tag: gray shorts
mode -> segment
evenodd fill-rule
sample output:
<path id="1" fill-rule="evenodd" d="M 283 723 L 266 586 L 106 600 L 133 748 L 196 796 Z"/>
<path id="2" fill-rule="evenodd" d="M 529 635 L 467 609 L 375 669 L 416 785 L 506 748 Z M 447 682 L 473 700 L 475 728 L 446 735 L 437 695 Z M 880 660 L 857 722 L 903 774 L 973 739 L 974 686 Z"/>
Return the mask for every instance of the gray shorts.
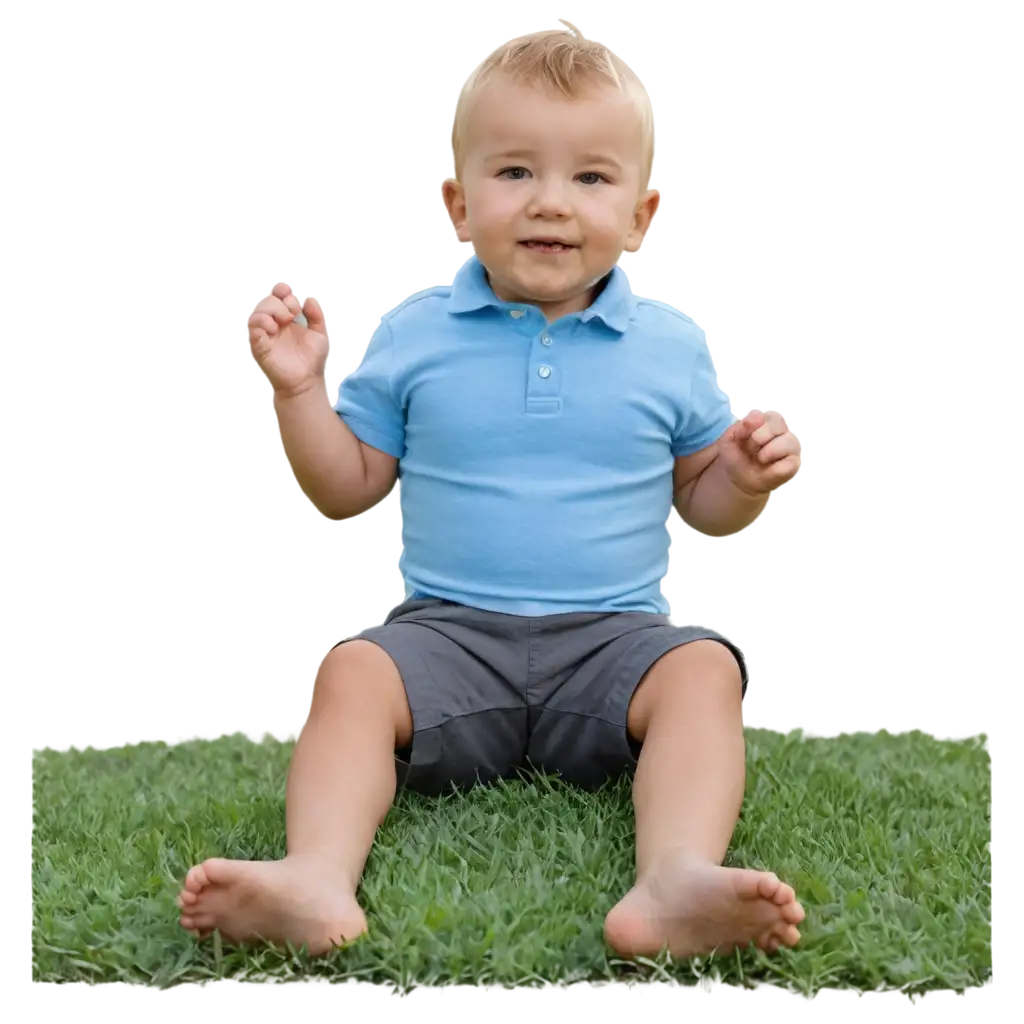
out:
<path id="1" fill-rule="evenodd" d="M 439 599 L 413 597 L 394 608 L 383 623 L 340 642 L 363 638 L 378 645 L 392 657 L 403 679 L 415 729 L 410 746 L 395 752 L 399 784 L 429 795 L 516 775 L 523 768 L 558 774 L 571 783 L 592 789 L 614 776 L 634 772 L 641 747 L 627 732 L 627 712 L 635 689 L 654 662 L 673 648 L 699 639 L 714 639 L 732 650 L 740 666 L 744 696 L 748 676 L 742 652 L 720 634 L 702 627 L 672 625 L 666 615 L 642 612 L 576 612 L 529 617 L 487 611 Z"/>

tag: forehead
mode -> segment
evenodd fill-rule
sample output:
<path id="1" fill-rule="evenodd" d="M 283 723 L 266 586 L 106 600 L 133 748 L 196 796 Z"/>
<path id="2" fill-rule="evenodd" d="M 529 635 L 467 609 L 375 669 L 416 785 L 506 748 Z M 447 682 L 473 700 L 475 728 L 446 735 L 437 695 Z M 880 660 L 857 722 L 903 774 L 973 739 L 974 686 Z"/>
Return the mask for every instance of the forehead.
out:
<path id="1" fill-rule="evenodd" d="M 477 157 L 483 159 L 511 148 L 536 151 L 556 149 L 632 157 L 640 144 L 640 121 L 635 108 L 627 96 L 611 85 L 596 85 L 587 89 L 581 97 L 572 100 L 552 88 L 508 82 L 498 77 L 485 84 L 475 98 L 468 122 L 469 147 Z"/>

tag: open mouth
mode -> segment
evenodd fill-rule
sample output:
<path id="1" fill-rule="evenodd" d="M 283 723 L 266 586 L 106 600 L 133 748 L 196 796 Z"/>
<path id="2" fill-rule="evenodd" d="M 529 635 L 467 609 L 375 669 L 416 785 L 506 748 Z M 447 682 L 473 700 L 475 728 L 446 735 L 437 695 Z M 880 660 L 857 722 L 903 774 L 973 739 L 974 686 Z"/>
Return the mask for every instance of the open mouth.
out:
<path id="1" fill-rule="evenodd" d="M 518 243 L 534 251 L 553 253 L 565 252 L 570 251 L 577 247 L 557 242 L 531 241 L 523 241 Z"/>

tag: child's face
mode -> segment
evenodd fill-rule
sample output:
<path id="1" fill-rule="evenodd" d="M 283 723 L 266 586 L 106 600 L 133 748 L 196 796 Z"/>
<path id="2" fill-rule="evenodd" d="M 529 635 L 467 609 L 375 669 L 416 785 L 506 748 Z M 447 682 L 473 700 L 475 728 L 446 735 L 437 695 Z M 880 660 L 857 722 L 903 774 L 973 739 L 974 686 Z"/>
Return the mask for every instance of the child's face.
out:
<path id="1" fill-rule="evenodd" d="M 661 199 L 656 191 L 640 192 L 642 151 L 638 119 L 632 104 L 612 87 L 602 87 L 575 101 L 528 86 L 515 85 L 499 77 L 490 81 L 478 96 L 472 115 L 461 183 L 451 178 L 443 184 L 445 202 L 460 241 L 471 241 L 496 295 L 504 301 L 538 304 L 549 321 L 587 308 L 593 300 L 594 287 L 616 263 L 623 251 L 637 251 Z M 524 240 L 547 237 L 561 239 L 575 246 L 566 252 L 548 253 L 526 247 Z"/>

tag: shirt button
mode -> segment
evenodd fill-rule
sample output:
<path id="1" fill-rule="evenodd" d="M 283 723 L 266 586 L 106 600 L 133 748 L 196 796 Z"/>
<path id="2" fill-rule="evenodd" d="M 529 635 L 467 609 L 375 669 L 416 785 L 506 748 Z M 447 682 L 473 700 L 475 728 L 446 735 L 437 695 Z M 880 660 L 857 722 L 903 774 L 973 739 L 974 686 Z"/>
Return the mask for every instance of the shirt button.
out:
<path id="1" fill-rule="evenodd" d="M 521 310 L 515 309 L 510 311 L 510 316 L 517 319 L 522 317 L 525 313 Z"/>
<path id="2" fill-rule="evenodd" d="M 538 373 L 541 378 L 545 378 L 549 377 L 551 373 L 551 367 L 544 365 L 539 367 Z"/>
<path id="3" fill-rule="evenodd" d="M 548 346 L 552 345 L 552 338 L 546 334 L 541 336 L 541 341 L 543 345 Z"/>

